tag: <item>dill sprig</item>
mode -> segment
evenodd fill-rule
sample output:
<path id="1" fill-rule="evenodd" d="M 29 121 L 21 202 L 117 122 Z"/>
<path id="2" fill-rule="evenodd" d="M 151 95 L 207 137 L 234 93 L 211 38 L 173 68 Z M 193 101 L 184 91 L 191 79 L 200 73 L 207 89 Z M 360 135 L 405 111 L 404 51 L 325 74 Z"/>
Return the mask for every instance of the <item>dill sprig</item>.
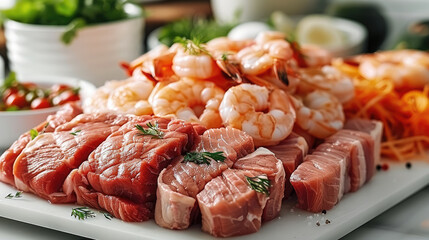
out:
<path id="1" fill-rule="evenodd" d="M 225 158 L 226 158 L 223 154 L 223 152 L 189 152 L 184 156 L 184 160 L 181 162 L 193 162 L 197 164 L 205 164 L 209 165 L 211 160 L 215 160 L 217 162 L 224 162 Z"/>
<path id="2" fill-rule="evenodd" d="M 138 124 L 134 126 L 144 135 L 150 135 L 154 136 L 151 138 L 157 138 L 162 139 L 164 135 L 164 132 L 159 129 L 158 121 L 157 123 L 156 121 L 154 126 L 151 122 L 150 122 L 145 125 L 149 128 L 148 129 L 144 129 L 141 125 Z"/>
<path id="3" fill-rule="evenodd" d="M 195 37 L 191 38 L 193 39 L 188 39 L 184 37 L 179 37 L 177 36 L 174 40 L 174 42 L 181 44 L 183 47 L 185 52 L 191 55 L 198 55 L 205 54 L 211 56 L 209 52 L 207 50 L 203 45 L 202 41 L 199 38 Z"/>
<path id="4" fill-rule="evenodd" d="M 260 175 L 260 176 L 251 177 L 247 176 L 245 176 L 250 188 L 257 192 L 262 193 L 263 193 L 269 197 L 271 184 L 270 181 L 264 175 Z"/>
<path id="5" fill-rule="evenodd" d="M 94 212 L 88 209 L 88 207 L 77 207 L 72 209 L 71 216 L 75 216 L 74 217 L 79 219 L 80 220 L 84 220 L 88 218 L 92 218 L 96 216 Z"/>
<path id="6" fill-rule="evenodd" d="M 38 136 L 39 132 L 35 129 L 31 129 L 29 132 L 31 137 L 31 141 L 32 140 Z"/>
<path id="7" fill-rule="evenodd" d="M 70 134 L 76 136 L 80 131 L 81 133 L 81 130 L 77 130 L 73 132 L 70 132 Z"/>
<path id="8" fill-rule="evenodd" d="M 22 197 L 22 193 L 24 192 L 21 191 L 19 191 L 14 194 L 10 193 L 6 196 L 4 197 L 7 199 L 17 198 L 21 198 Z"/>

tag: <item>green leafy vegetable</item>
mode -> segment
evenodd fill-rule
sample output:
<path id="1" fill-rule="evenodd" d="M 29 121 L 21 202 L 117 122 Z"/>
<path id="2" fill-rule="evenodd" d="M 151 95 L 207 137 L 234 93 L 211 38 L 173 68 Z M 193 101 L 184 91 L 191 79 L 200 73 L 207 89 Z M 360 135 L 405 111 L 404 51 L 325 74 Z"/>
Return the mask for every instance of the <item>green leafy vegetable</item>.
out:
<path id="1" fill-rule="evenodd" d="M 158 122 L 155 122 L 155 125 L 154 125 L 150 122 L 146 124 L 148 128 L 149 129 L 145 129 L 140 125 L 138 124 L 134 126 L 143 134 L 141 135 L 150 135 L 154 136 L 151 138 L 157 138 L 162 139 L 164 135 L 164 131 L 163 133 L 159 128 Z"/>
<path id="2" fill-rule="evenodd" d="M 89 207 L 77 207 L 72 209 L 71 216 L 75 216 L 74 217 L 79 219 L 80 220 L 84 220 L 88 218 L 92 218 L 95 217 L 95 213 L 92 211 L 87 208 Z"/>
<path id="3" fill-rule="evenodd" d="M 270 181 L 264 176 L 257 176 L 253 177 L 245 176 L 248 183 L 251 189 L 255 190 L 256 192 L 263 193 L 269 197 L 271 184 Z"/>
<path id="4" fill-rule="evenodd" d="M 189 152 L 184 156 L 184 160 L 181 162 L 193 162 L 197 164 L 205 164 L 209 165 L 211 160 L 215 160 L 217 162 L 224 162 L 225 158 L 226 158 L 223 154 L 223 152 L 212 152 L 214 153 L 208 152 Z"/>
<path id="5" fill-rule="evenodd" d="M 81 130 L 77 130 L 73 132 L 70 132 L 70 134 L 76 136 L 80 131 L 81 133 Z"/>
<path id="6" fill-rule="evenodd" d="M 24 23 L 42 25 L 58 25 L 67 26 L 67 30 L 61 38 L 64 43 L 70 43 L 76 35 L 76 30 L 88 25 L 125 19 L 130 17 L 125 10 L 124 5 L 131 2 L 130 1 L 124 0 L 17 0 L 15 4 L 12 8 L 1 11 L 2 18 L 10 19 L 16 21 Z"/>
<path id="7" fill-rule="evenodd" d="M 8 199 L 17 198 L 21 198 L 22 196 L 22 191 L 19 191 L 17 192 L 13 195 L 14 194 L 10 193 L 4 198 Z"/>
<path id="8" fill-rule="evenodd" d="M 37 130 L 33 129 L 30 130 L 30 135 L 32 140 L 38 136 L 38 134 L 39 134 Z"/>
<path id="9" fill-rule="evenodd" d="M 18 81 L 16 77 L 16 73 L 12 71 L 13 72 L 10 72 L 4 81 L 4 82 L 2 87 L 7 88 L 9 88 L 17 83 Z"/>
<path id="10" fill-rule="evenodd" d="M 210 20 L 199 18 L 197 19 L 185 18 L 172 23 L 168 24 L 161 28 L 158 37 L 159 41 L 167 46 L 171 46 L 175 41 L 176 37 L 188 39 L 199 39 L 201 43 L 205 43 L 217 37 L 226 36 L 231 29 L 237 25 L 237 21 L 230 24 L 219 24 L 214 20 Z"/>
<path id="11" fill-rule="evenodd" d="M 73 39 L 77 36 L 77 31 L 82 28 L 85 27 L 86 23 L 84 19 L 80 18 L 73 20 L 67 27 L 67 29 L 61 37 L 61 39 L 64 43 L 69 44 L 70 44 Z"/>

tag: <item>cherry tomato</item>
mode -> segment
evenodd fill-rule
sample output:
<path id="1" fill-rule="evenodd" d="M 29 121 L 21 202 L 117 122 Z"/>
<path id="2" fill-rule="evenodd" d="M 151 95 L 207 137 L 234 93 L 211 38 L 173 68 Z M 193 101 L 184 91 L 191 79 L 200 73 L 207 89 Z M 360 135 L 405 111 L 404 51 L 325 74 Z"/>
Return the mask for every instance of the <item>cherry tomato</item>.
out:
<path id="1" fill-rule="evenodd" d="M 7 98 L 5 102 L 6 106 L 11 107 L 11 106 L 15 106 L 19 108 L 23 108 L 29 105 L 25 98 L 25 95 L 19 93 L 15 93 L 13 94 L 12 94 Z"/>
<path id="2" fill-rule="evenodd" d="M 29 90 L 33 90 L 39 87 L 34 83 L 30 82 L 25 82 L 20 84 L 22 85 L 22 86 Z"/>
<path id="3" fill-rule="evenodd" d="M 65 84 L 56 84 L 52 86 L 51 89 L 52 93 L 57 93 L 70 89 L 71 87 Z"/>
<path id="4" fill-rule="evenodd" d="M 42 98 L 41 97 L 34 99 L 31 103 L 31 109 L 40 109 L 47 108 L 51 107 L 51 105 L 48 99 L 46 98 Z"/>
<path id="5" fill-rule="evenodd" d="M 54 97 L 52 101 L 54 105 L 61 105 L 66 103 L 69 102 L 80 100 L 80 98 L 78 94 L 75 94 L 72 90 L 68 90 L 61 93 L 61 94 L 55 97 Z"/>
<path id="6" fill-rule="evenodd" d="M 12 94 L 16 94 L 18 91 L 18 89 L 14 88 L 9 88 L 5 90 L 3 94 L 3 101 L 6 102 L 6 99 Z"/>

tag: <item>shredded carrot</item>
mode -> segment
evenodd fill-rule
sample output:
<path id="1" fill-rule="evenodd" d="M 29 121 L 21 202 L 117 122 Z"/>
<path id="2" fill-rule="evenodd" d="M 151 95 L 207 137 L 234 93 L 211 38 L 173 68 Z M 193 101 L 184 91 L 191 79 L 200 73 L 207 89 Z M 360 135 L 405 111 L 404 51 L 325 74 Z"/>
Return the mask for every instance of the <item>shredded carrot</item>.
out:
<path id="1" fill-rule="evenodd" d="M 427 157 L 429 146 L 429 84 L 420 89 L 398 92 L 394 87 L 393 82 L 388 79 L 365 79 L 359 73 L 357 62 L 348 63 L 347 61 L 337 61 L 333 65 L 354 79 L 355 91 L 355 98 L 344 105 L 344 110 L 347 118 L 356 118 L 356 117 L 379 120 L 384 124 L 382 148 L 381 151 L 382 156 L 401 161 L 419 157 Z"/>

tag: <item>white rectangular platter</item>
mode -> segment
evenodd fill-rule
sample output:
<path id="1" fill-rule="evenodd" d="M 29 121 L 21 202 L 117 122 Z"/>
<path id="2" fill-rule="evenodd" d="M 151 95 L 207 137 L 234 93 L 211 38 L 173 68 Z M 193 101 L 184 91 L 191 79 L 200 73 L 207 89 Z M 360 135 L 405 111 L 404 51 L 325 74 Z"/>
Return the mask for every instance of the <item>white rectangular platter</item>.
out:
<path id="1" fill-rule="evenodd" d="M 412 169 L 407 169 L 404 163 L 389 163 L 390 167 L 388 171 L 379 171 L 374 178 L 358 192 L 345 195 L 342 201 L 325 215 L 309 213 L 295 208 L 295 200 L 291 199 L 284 201 L 280 217 L 263 225 L 260 231 L 254 234 L 233 238 L 237 239 L 255 240 L 264 239 L 338 239 L 406 198 L 425 186 L 429 183 L 429 164 L 427 161 L 413 162 Z M 70 216 L 71 210 L 76 205 L 55 205 L 28 193 L 23 193 L 22 198 L 12 199 L 6 199 L 5 196 L 16 191 L 13 187 L 0 182 L 0 216 L 3 217 L 36 225 L 85 237 L 99 239 L 138 239 L 142 240 L 165 239 L 190 240 L 195 239 L 213 239 L 213 237 L 201 231 L 199 225 L 194 226 L 190 229 L 181 231 L 168 230 L 157 226 L 153 220 L 141 223 L 128 223 L 115 219 L 109 220 L 104 217 L 102 213 L 95 211 L 97 217 L 84 220 L 78 220 Z M 331 222 L 326 225 L 326 218 Z M 318 221 L 321 226 L 316 226 Z"/>

